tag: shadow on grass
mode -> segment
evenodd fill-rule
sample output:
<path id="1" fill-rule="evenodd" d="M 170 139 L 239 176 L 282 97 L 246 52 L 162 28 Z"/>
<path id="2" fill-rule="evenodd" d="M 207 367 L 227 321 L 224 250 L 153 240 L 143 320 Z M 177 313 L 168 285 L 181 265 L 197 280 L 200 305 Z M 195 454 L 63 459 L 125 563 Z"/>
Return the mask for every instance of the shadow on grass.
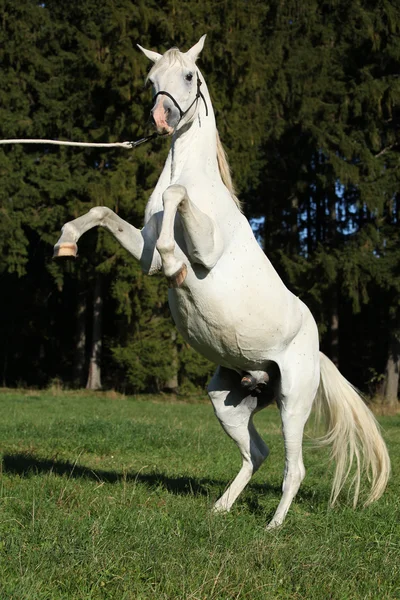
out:
<path id="1" fill-rule="evenodd" d="M 230 482 L 203 478 L 196 478 L 184 476 L 176 477 L 171 477 L 162 473 L 122 472 L 93 469 L 66 461 L 39 458 L 28 454 L 5 454 L 2 461 L 2 474 L 18 475 L 22 477 L 29 477 L 36 474 L 53 474 L 74 479 L 88 479 L 112 484 L 124 481 L 134 481 L 145 485 L 150 489 L 154 489 L 160 486 L 170 493 L 177 495 L 212 496 L 216 498 L 220 496 Z M 278 501 L 281 495 L 281 486 L 268 484 L 250 483 L 246 490 L 254 493 L 244 495 L 242 501 L 251 513 L 265 512 L 259 501 L 265 495 L 275 496 Z M 321 490 L 301 488 L 297 496 L 297 501 L 310 502 L 326 502 L 325 493 Z"/>
<path id="2" fill-rule="evenodd" d="M 92 469 L 65 461 L 39 458 L 28 454 L 5 454 L 3 458 L 3 474 L 12 474 L 24 477 L 42 473 L 51 473 L 76 479 L 82 478 L 109 483 L 117 483 L 123 481 L 132 481 L 145 484 L 150 488 L 161 486 L 169 492 L 176 495 L 200 495 L 209 496 L 211 490 L 216 493 L 222 493 L 228 482 L 202 478 L 202 479 L 184 476 L 178 477 L 171 477 L 161 473 L 125 472 L 121 472 Z M 259 485 L 255 484 L 252 488 L 258 488 L 264 492 L 279 494 L 281 489 L 277 486 Z"/>

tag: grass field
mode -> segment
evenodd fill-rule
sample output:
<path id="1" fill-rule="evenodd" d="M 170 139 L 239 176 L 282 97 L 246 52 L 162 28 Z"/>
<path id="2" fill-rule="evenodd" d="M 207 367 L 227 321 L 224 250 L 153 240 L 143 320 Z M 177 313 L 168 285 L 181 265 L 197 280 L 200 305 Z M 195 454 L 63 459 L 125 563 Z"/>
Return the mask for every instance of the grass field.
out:
<path id="1" fill-rule="evenodd" d="M 163 401 L 161 397 L 135 398 L 89 394 L 2 391 L 0 395 L 1 408 L 0 439 L 2 470 L 0 493 L 0 600 L 118 600 L 305 599 L 320 600 L 391 599 L 400 598 L 400 462 L 399 415 L 380 418 L 393 463 L 393 476 L 385 496 L 373 506 L 353 511 L 345 502 L 334 510 L 327 510 L 332 471 L 326 452 L 305 444 L 307 476 L 283 528 L 270 533 L 264 530 L 279 501 L 283 460 L 283 448 L 277 409 L 269 407 L 255 419 L 271 450 L 270 457 L 228 515 L 212 515 L 209 508 L 241 465 L 237 449 L 222 431 L 206 401 L 188 404 Z"/>

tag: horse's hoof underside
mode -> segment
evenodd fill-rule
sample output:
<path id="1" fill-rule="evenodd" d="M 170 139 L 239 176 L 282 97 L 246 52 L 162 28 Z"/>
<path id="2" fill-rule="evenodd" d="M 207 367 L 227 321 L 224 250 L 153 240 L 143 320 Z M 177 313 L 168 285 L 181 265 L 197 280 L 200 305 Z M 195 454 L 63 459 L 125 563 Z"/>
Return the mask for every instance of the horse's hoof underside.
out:
<path id="1" fill-rule="evenodd" d="M 77 255 L 78 248 L 76 243 L 69 243 L 65 242 L 55 246 L 53 254 L 53 258 L 66 257 L 76 257 Z"/>

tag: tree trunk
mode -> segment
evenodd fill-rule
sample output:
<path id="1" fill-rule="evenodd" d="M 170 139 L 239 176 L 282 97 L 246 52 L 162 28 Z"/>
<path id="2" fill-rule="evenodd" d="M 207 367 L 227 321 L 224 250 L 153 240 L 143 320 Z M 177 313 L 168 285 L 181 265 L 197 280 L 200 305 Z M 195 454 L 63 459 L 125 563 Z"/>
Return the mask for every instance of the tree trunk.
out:
<path id="1" fill-rule="evenodd" d="M 400 371 L 400 342 L 398 336 L 392 336 L 390 341 L 385 373 L 384 391 L 383 400 L 384 405 L 391 408 L 398 407 L 399 369 Z"/>
<path id="2" fill-rule="evenodd" d="M 339 368 L 339 322 L 338 299 L 338 294 L 337 283 L 335 282 L 332 288 L 331 306 L 330 317 L 330 357 L 333 363 Z"/>
<path id="3" fill-rule="evenodd" d="M 7 379 L 6 374 L 7 376 L 8 358 L 8 352 L 6 351 L 3 364 L 3 376 L 2 385 L 3 387 L 7 387 Z"/>
<path id="4" fill-rule="evenodd" d="M 91 351 L 86 389 L 95 390 L 101 389 L 101 364 L 102 342 L 102 319 L 103 299 L 102 292 L 103 284 L 101 274 L 97 274 L 94 291 L 93 306 L 93 316 L 92 339 Z"/>
<path id="5" fill-rule="evenodd" d="M 312 236 L 313 223 L 311 211 L 311 206 L 312 198 L 310 193 L 307 202 L 307 253 L 309 258 L 312 254 L 313 250 L 313 234 Z"/>
<path id="6" fill-rule="evenodd" d="M 330 320 L 329 324 L 330 334 L 330 357 L 333 363 L 339 368 L 339 307 L 338 309 L 339 300 L 337 275 L 332 285 L 330 303 Z M 326 240 L 330 247 L 331 248 L 337 248 L 337 208 L 336 204 L 337 198 L 334 184 L 330 184 L 328 192 L 328 197 L 329 221 L 327 224 Z"/>
<path id="7" fill-rule="evenodd" d="M 84 384 L 84 374 L 86 359 L 86 324 L 87 302 L 87 296 L 85 292 L 78 293 L 78 301 L 76 315 L 76 340 L 74 360 L 73 378 L 75 386 L 81 388 Z"/>
<path id="8" fill-rule="evenodd" d="M 164 386 L 165 390 L 173 393 L 177 392 L 179 387 L 178 376 L 178 351 L 177 347 L 176 342 L 177 335 L 175 330 L 172 330 L 171 334 L 172 348 L 172 353 L 171 374 L 170 378 L 166 381 Z"/>
<path id="9" fill-rule="evenodd" d="M 298 221 L 299 205 L 299 201 L 297 195 L 292 195 L 290 198 L 290 249 L 292 256 L 298 254 L 299 248 Z"/>

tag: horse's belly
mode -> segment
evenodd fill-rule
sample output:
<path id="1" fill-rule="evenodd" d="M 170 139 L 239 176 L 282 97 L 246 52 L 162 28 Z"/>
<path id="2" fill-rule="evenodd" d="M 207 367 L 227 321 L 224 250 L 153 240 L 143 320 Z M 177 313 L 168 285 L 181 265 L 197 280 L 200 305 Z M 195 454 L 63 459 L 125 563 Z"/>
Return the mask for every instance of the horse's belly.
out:
<path id="1" fill-rule="evenodd" d="M 301 326 L 301 311 L 292 308 L 293 300 L 298 301 L 285 288 L 279 303 L 275 302 L 275 308 L 268 307 L 259 294 L 241 290 L 239 302 L 237 293 L 227 293 L 227 288 L 203 285 L 194 290 L 189 287 L 170 291 L 170 306 L 173 318 L 180 333 L 191 346 L 215 363 L 233 368 L 253 370 L 262 369 L 266 361 L 274 359 L 292 340 Z"/>

